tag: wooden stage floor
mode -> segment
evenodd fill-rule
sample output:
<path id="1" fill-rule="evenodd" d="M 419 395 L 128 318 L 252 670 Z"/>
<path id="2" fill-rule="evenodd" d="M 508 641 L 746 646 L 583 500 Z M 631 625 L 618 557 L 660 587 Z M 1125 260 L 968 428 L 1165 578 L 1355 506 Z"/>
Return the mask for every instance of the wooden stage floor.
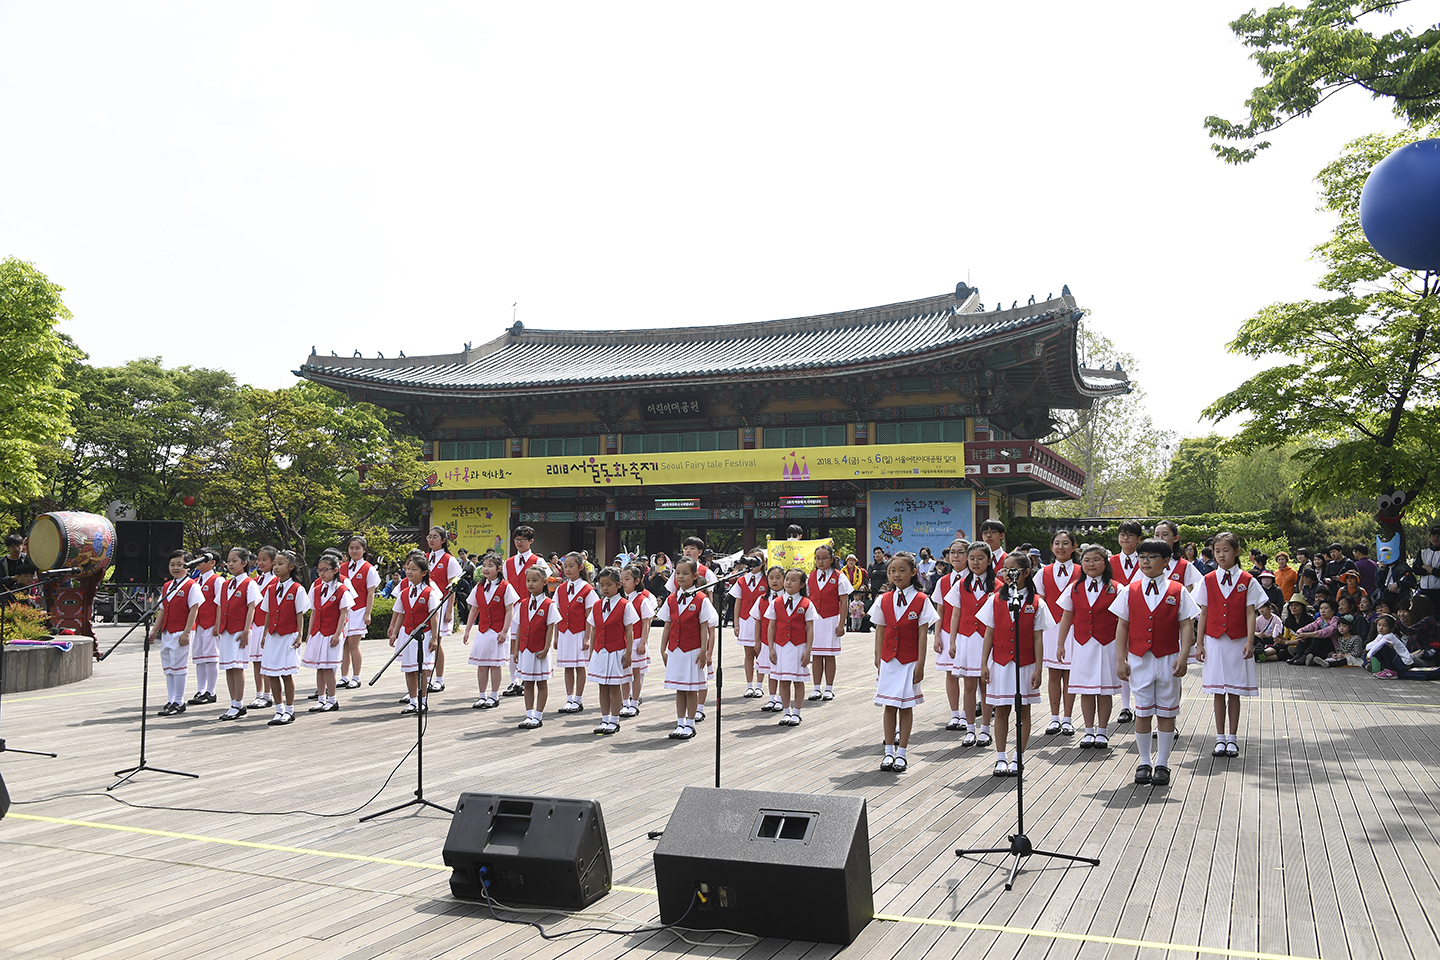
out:
<path id="1" fill-rule="evenodd" d="M 108 797 L 103 788 L 139 755 L 140 646 L 130 641 L 80 685 L 4 698 L 0 732 L 14 748 L 56 750 L 57 760 L 6 754 L 0 768 L 16 804 L 0 825 L 0 872 L 10 893 L 0 908 L 0 958 L 85 960 L 104 957 L 201 960 L 480 957 L 492 960 L 688 955 L 771 960 L 832 957 L 993 958 L 1344 957 L 1431 960 L 1437 957 L 1440 684 L 1374 680 L 1362 671 L 1261 665 L 1262 696 L 1244 706 L 1240 759 L 1212 760 L 1211 708 L 1191 673 L 1170 788 L 1133 787 L 1134 727 L 1121 727 L 1109 753 L 1076 749 L 1077 738 L 1034 737 L 1027 784 L 1029 834 L 1037 847 L 1100 857 L 1098 869 L 1031 858 L 1012 892 L 1003 891 L 1009 858 L 956 859 L 955 847 L 999 845 L 1014 828 L 1014 781 L 992 778 L 993 752 L 958 748 L 940 685 L 928 677 L 906 774 L 879 773 L 880 710 L 872 705 L 871 638 L 849 636 L 835 702 L 805 705 L 803 726 L 783 729 L 744 698 L 738 652 L 727 642 L 724 787 L 863 796 L 867 801 L 877 918 L 851 947 L 709 934 L 693 946 L 671 932 L 542 940 L 531 928 L 495 922 L 481 906 L 452 900 L 440 856 L 450 817 L 433 811 L 360 823 L 352 811 L 374 795 L 413 741 L 415 722 L 398 715 L 399 673 L 344 696 L 337 715 L 299 717 L 289 728 L 266 728 L 267 714 L 217 724 L 223 704 L 149 722 L 148 761 L 201 774 L 195 781 L 146 772 Z M 603 807 L 618 888 L 594 906 L 633 926 L 657 922 L 650 830 L 664 827 L 683 786 L 714 784 L 714 712 L 693 742 L 671 742 L 673 707 L 653 673 L 643 714 L 609 739 L 594 737 L 595 698 L 578 717 L 548 713 L 541 731 L 519 732 L 520 701 L 506 698 L 499 710 L 473 711 L 473 671 L 450 668 L 446 693 L 435 695 L 426 744 L 427 795 L 446 804 L 469 790 L 595 798 Z M 405 801 L 415 786 L 413 757 L 364 812 Z M 366 644 L 367 679 L 389 653 L 382 641 Z M 151 709 L 164 697 L 157 655 L 152 661 Z M 555 931 L 583 925 L 582 919 L 549 916 Z M 464 661 L 455 637 L 446 644 L 455 663 Z M 181 812 L 163 806 L 246 812 Z"/>

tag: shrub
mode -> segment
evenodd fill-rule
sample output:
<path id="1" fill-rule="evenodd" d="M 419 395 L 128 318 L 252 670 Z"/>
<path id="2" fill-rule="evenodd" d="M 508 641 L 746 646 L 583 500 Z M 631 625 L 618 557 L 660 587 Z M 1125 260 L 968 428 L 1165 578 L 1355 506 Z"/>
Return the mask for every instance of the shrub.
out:
<path id="1" fill-rule="evenodd" d="M 5 638 L 7 642 L 19 639 L 38 639 L 52 636 L 44 612 L 20 603 L 12 603 L 0 609 L 0 617 L 3 617 Z"/>
<path id="2" fill-rule="evenodd" d="M 391 615 L 396 602 L 391 598 L 377 597 L 374 602 L 372 609 L 372 619 L 366 634 L 366 639 L 382 639 L 386 637 Z"/>

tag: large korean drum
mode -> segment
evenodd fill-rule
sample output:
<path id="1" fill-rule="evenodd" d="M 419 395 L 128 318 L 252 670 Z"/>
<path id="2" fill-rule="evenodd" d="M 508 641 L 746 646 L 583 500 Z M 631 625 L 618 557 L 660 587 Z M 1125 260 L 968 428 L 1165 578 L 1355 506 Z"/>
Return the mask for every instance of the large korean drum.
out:
<path id="1" fill-rule="evenodd" d="M 105 516 L 83 512 L 59 511 L 43 514 L 37 518 L 30 529 L 28 541 L 29 556 L 39 570 L 78 568 L 82 577 L 102 573 L 113 560 L 116 534 L 114 525 Z"/>

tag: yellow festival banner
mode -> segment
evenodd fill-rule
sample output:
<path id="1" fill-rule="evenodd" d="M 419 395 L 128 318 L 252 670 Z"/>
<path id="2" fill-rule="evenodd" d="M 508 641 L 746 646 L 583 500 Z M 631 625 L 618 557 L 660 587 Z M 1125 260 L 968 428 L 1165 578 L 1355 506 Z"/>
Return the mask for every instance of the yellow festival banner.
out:
<path id="1" fill-rule="evenodd" d="M 833 538 L 810 540 L 777 540 L 767 537 L 767 567 L 778 565 L 786 569 L 799 569 L 808 574 L 815 569 L 814 557 L 815 549 L 822 545 L 833 547 Z"/>
<path id="2" fill-rule="evenodd" d="M 436 461 L 423 489 L 457 490 L 526 487 L 605 487 L 727 482 L 770 482 L 913 478 L 958 478 L 964 476 L 963 443 L 937 443 L 766 449 L 625 455 L 586 455 L 571 457 L 536 457 L 475 460 Z"/>
<path id="3" fill-rule="evenodd" d="M 480 555 L 491 549 L 503 557 L 507 554 L 510 540 L 509 533 L 510 503 L 508 499 L 468 499 L 464 500 L 432 500 L 431 525 L 444 527 L 450 534 L 452 551 L 464 548 L 471 553 Z"/>

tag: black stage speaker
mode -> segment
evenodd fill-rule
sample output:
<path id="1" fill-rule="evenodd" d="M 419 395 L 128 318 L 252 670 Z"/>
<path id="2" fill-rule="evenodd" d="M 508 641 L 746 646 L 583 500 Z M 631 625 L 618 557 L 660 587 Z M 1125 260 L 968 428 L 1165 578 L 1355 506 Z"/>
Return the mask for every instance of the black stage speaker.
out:
<path id="1" fill-rule="evenodd" d="M 873 917 L 874 911 L 866 806 L 863 798 L 688 787 L 682 793 L 653 855 L 662 922 L 700 929 L 730 928 L 764 937 L 850 944 Z"/>
<path id="2" fill-rule="evenodd" d="M 120 521 L 115 524 L 116 531 L 115 570 L 113 581 L 118 584 L 160 584 L 169 579 L 168 566 L 168 554 L 182 548 L 184 521 Z"/>
<path id="3" fill-rule="evenodd" d="M 0 775 L 0 819 L 4 818 L 11 804 L 10 798 L 3 779 L 3 775 Z"/>
<path id="4" fill-rule="evenodd" d="M 483 900 L 487 894 L 499 904 L 537 905 L 580 910 L 610 891 L 612 879 L 612 864 L 600 805 L 592 800 L 472 793 L 463 793 L 459 799 L 443 850 L 443 862 L 452 869 L 450 883 L 453 896 L 468 900 Z"/>

